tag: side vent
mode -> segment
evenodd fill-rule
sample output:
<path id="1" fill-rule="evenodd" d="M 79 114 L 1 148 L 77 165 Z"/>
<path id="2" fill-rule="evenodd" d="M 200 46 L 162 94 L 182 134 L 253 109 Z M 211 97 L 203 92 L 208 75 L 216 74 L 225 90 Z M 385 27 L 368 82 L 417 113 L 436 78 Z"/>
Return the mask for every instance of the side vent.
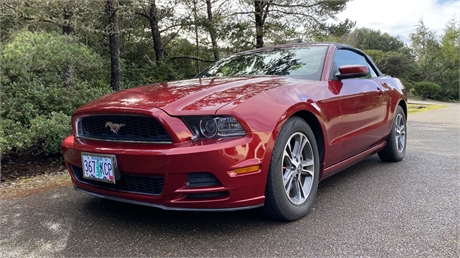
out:
<path id="1" fill-rule="evenodd" d="M 208 193 L 204 193 L 190 194 L 185 195 L 185 198 L 188 199 L 209 199 L 220 198 L 224 198 L 229 196 L 229 193 L 226 191 L 222 192 Z"/>
<path id="2" fill-rule="evenodd" d="M 198 187 L 205 187 L 222 186 L 221 182 L 212 174 L 210 173 L 205 172 L 201 173 L 192 173 L 187 175 L 187 179 L 186 186 L 191 188 Z"/>

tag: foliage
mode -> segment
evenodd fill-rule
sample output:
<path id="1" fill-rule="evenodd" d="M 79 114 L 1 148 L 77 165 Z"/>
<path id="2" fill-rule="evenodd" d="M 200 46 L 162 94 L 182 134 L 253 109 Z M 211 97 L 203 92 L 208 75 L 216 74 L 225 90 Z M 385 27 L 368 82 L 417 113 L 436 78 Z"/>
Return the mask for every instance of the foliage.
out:
<path id="1" fill-rule="evenodd" d="M 435 99 L 444 100 L 459 99 L 460 71 L 460 26 L 452 19 L 446 26 L 441 41 L 439 61 L 442 64 L 441 69 L 436 81 L 441 87 L 439 93 L 434 96 Z"/>
<path id="2" fill-rule="evenodd" d="M 100 56 L 96 54 L 90 49 L 79 43 L 69 43 L 69 38 L 52 32 L 48 33 L 43 32 L 39 33 L 35 33 L 27 31 L 20 31 L 14 35 L 10 41 L 2 46 L 1 55 L 3 69 L 3 74 L 9 82 L 14 82 L 20 80 L 24 80 L 28 81 L 34 79 L 38 80 L 44 84 L 52 82 L 58 82 L 62 80 L 62 76 L 65 66 L 70 65 L 74 66 L 75 81 L 80 80 L 103 79 L 103 73 L 101 76 L 101 71 L 104 64 Z"/>
<path id="3" fill-rule="evenodd" d="M 405 86 L 406 90 L 408 96 L 412 96 L 414 94 L 412 94 L 415 84 L 415 82 L 409 79 L 401 78 L 401 83 Z"/>
<path id="4" fill-rule="evenodd" d="M 70 116 L 60 112 L 53 112 L 49 115 L 38 115 L 30 120 L 27 125 L 11 119 L 2 119 L 2 126 L 0 130 L 0 138 L 1 150 L 4 155 L 14 152 L 17 154 L 27 153 L 36 155 L 43 152 L 46 154 L 54 154 L 58 153 L 60 144 L 65 137 L 71 133 L 70 120 Z"/>
<path id="5" fill-rule="evenodd" d="M 305 38 L 311 39 L 316 35 L 321 35 L 320 31 L 330 29 L 335 32 L 346 30 L 350 22 L 348 21 L 337 26 L 328 24 L 329 19 L 336 20 L 336 15 L 341 11 L 345 9 L 346 5 L 349 0 L 337 0 L 333 1 L 315 0 L 281 0 L 277 1 L 265 0 L 239 0 L 240 4 L 238 5 L 239 9 L 234 16 L 240 17 L 246 21 L 252 21 L 255 26 L 250 34 L 255 38 L 253 45 L 256 47 L 263 47 L 266 40 L 269 44 L 282 43 L 287 43 Z"/>
<path id="6" fill-rule="evenodd" d="M 2 121 L 2 127 L 0 131 L 1 151 L 4 156 L 13 153 L 19 154 L 38 153 L 54 154 L 59 152 L 59 145 L 65 135 L 69 134 L 70 126 L 70 114 L 79 106 L 96 97 L 111 91 L 105 86 L 106 76 L 100 72 L 104 63 L 99 55 L 80 43 L 68 43 L 68 36 L 45 32 L 35 33 L 27 31 L 21 31 L 12 37 L 9 42 L 3 45 L 0 51 L 2 94 L 2 108 L 0 112 Z M 63 87 L 62 75 L 64 67 L 70 63 L 74 68 L 74 75 L 71 87 Z"/>
<path id="7" fill-rule="evenodd" d="M 394 77 L 403 78 L 410 76 L 416 69 L 413 58 L 409 55 L 405 54 L 401 52 L 393 51 L 384 52 L 381 50 L 365 50 L 366 54 L 372 57 L 377 66 L 383 73 Z"/>
<path id="8" fill-rule="evenodd" d="M 431 31 L 424 25 L 423 20 L 420 20 L 415 32 L 410 34 L 411 41 L 412 41 L 411 45 L 417 62 L 418 70 L 419 71 L 417 75 L 419 81 L 427 80 L 434 81 L 440 69 L 440 64 L 437 60 L 439 56 L 440 52 L 440 45 L 436 39 L 436 35 Z"/>
<path id="9" fill-rule="evenodd" d="M 412 90 L 413 90 L 415 94 L 420 96 L 423 99 L 421 100 L 425 100 L 429 97 L 437 93 L 440 89 L 439 85 L 435 84 L 437 83 L 427 81 L 423 81 L 421 82 L 416 82 L 414 85 Z"/>
<path id="10" fill-rule="evenodd" d="M 395 51 L 405 51 L 406 49 L 405 45 L 398 37 L 394 37 L 385 32 L 384 34 L 379 30 L 375 30 L 367 28 L 356 28 L 349 34 L 341 38 L 341 42 L 354 46 L 361 49 L 367 49 L 380 50 L 384 52 Z"/>
<path id="11" fill-rule="evenodd" d="M 126 72 L 123 73 L 123 79 L 122 84 L 125 88 L 129 88 L 147 84 L 156 83 L 167 81 L 178 80 L 192 77 L 190 75 L 185 77 L 181 69 L 177 69 L 174 63 L 168 62 L 150 62 L 137 67 L 126 67 Z"/>
<path id="12" fill-rule="evenodd" d="M 436 34 L 431 31 L 424 25 L 423 20 L 420 20 L 415 32 L 410 35 L 412 42 L 412 47 L 416 58 L 417 72 L 414 77 L 414 80 L 419 81 L 425 80 L 434 82 L 441 87 L 439 91 L 430 97 L 440 100 L 450 100 L 459 98 L 459 77 L 460 67 L 459 63 L 460 43 L 460 28 L 456 22 L 452 20 L 447 24 L 440 41 L 437 40 Z"/>

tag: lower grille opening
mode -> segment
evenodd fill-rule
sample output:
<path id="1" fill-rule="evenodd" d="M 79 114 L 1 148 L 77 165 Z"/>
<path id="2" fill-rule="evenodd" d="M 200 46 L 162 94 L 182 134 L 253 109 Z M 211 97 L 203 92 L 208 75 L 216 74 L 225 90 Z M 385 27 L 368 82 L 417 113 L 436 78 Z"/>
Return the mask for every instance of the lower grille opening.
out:
<path id="1" fill-rule="evenodd" d="M 203 193 L 189 194 L 185 195 L 185 198 L 188 199 L 204 199 L 221 198 L 228 197 L 229 195 L 230 194 L 226 191 L 222 192 L 208 193 Z"/>
<path id="2" fill-rule="evenodd" d="M 72 172 L 78 181 L 97 187 L 103 188 L 116 191 L 143 194 L 155 195 L 159 195 L 162 193 L 164 184 L 164 177 L 160 176 L 142 176 L 132 175 L 121 173 L 121 178 L 114 184 L 107 183 L 99 181 L 96 181 L 84 178 L 82 168 L 72 165 L 71 166 Z"/>
<path id="3" fill-rule="evenodd" d="M 186 186 L 189 187 L 205 187 L 222 186 L 221 182 L 212 174 L 207 172 L 202 172 L 204 173 L 191 173 L 187 175 L 187 179 Z"/>

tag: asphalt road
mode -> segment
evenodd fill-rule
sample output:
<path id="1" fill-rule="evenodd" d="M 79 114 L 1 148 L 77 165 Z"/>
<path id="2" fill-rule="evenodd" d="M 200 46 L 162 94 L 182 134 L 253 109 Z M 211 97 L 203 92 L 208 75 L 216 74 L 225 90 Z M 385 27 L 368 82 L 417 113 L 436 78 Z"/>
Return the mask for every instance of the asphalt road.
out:
<path id="1" fill-rule="evenodd" d="M 264 219 L 256 210 L 222 213 L 192 213 L 172 212 L 100 199 L 74 191 L 72 187 L 65 187 L 14 200 L 0 200 L 0 257 L 87 256 L 99 257 L 104 256 L 116 257 L 165 256 L 262 257 L 273 256 L 332 257 L 367 256 L 378 257 L 460 257 L 459 221 L 460 157 L 460 106 L 456 104 L 447 108 L 414 114 L 409 117 L 408 132 L 408 147 L 405 159 L 399 163 L 384 163 L 375 155 L 337 175 L 323 181 L 320 185 L 314 209 L 303 219 L 288 224 Z"/>

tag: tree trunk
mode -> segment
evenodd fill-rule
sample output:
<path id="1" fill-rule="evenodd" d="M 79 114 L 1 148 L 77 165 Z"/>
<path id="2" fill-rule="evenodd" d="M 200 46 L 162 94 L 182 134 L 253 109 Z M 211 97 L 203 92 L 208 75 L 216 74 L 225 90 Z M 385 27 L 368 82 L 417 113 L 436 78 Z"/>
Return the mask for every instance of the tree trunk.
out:
<path id="1" fill-rule="evenodd" d="M 216 61 L 220 59 L 219 56 L 219 52 L 216 39 L 216 34 L 212 16 L 211 0 L 206 0 L 207 9 L 207 13 L 210 29 L 209 29 L 212 45 L 214 56 L 214 60 Z"/>
<path id="2" fill-rule="evenodd" d="M 199 57 L 199 40 L 198 33 L 197 8 L 196 6 L 197 2 L 196 0 L 193 1 L 194 6 L 193 10 L 194 14 L 194 21 L 195 25 L 194 27 L 195 31 L 196 49 L 196 56 Z M 197 73 L 200 73 L 200 62 L 197 61 L 196 63 L 197 69 Z"/>
<path id="3" fill-rule="evenodd" d="M 265 11 L 268 11 L 268 6 L 269 4 L 262 0 L 254 0 L 255 14 L 256 37 L 256 48 L 260 48 L 263 47 L 264 43 L 264 38 L 263 40 L 264 34 L 264 28 L 263 28 L 265 20 L 266 14 L 264 14 L 264 7 L 267 6 L 267 10 Z"/>
<path id="4" fill-rule="evenodd" d="M 157 10 L 155 0 L 151 0 L 150 8 L 149 13 L 149 19 L 151 30 L 154 47 L 154 49 L 156 56 L 156 60 L 159 61 L 163 61 L 164 59 L 164 51 L 163 46 L 161 40 L 161 36 L 158 24 Z"/>
<path id="5" fill-rule="evenodd" d="M 63 34 L 67 36 L 68 40 L 68 44 L 72 44 L 73 43 L 74 25 L 74 9 L 73 2 L 68 2 L 63 8 L 63 13 L 64 23 L 62 27 L 62 30 Z M 71 63 L 67 64 L 65 68 L 64 67 L 63 79 L 63 83 L 64 87 L 70 87 L 73 76 L 73 73 L 72 60 L 71 61 Z M 70 57 L 71 59 L 73 58 L 74 57 Z"/>
<path id="6" fill-rule="evenodd" d="M 120 45 L 118 23 L 118 19 L 116 7 L 117 1 L 115 0 L 105 0 L 105 9 L 108 19 L 109 42 L 111 62 L 111 86 L 114 91 L 120 90 L 120 70 L 121 72 L 120 63 Z"/>

